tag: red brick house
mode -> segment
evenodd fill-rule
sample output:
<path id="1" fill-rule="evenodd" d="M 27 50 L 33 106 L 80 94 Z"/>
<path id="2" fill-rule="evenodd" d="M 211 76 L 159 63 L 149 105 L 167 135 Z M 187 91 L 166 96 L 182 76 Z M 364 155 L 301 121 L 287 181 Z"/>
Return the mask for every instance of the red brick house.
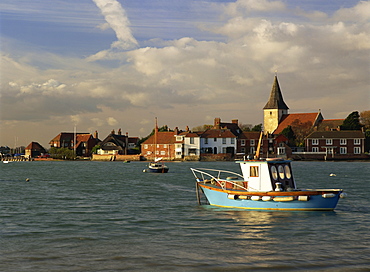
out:
<path id="1" fill-rule="evenodd" d="M 310 134 L 306 139 L 306 157 L 329 159 L 353 159 L 368 158 L 368 156 L 364 154 L 365 152 L 365 134 L 361 131 L 317 131 Z"/>
<path id="2" fill-rule="evenodd" d="M 179 131 L 177 128 L 173 131 L 157 132 L 157 135 L 153 134 L 145 141 L 141 145 L 141 155 L 148 160 L 153 160 L 156 158 L 161 158 L 164 160 L 173 160 L 177 157 L 176 154 L 176 149 L 182 146 L 184 142 L 183 136 L 179 136 Z"/>
<path id="3" fill-rule="evenodd" d="M 101 141 L 98 138 L 98 134 L 96 131 L 94 135 L 87 133 L 78 133 L 62 132 L 52 139 L 49 143 L 50 147 L 76 149 L 76 156 L 80 156 L 87 157 L 91 156 L 91 149 Z M 76 146 L 75 144 L 76 141 Z"/>

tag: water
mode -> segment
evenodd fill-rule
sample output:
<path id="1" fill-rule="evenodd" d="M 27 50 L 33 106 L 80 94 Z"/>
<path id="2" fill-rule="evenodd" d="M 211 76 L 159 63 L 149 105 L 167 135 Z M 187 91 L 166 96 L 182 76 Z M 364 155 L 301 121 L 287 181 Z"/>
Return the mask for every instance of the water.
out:
<path id="1" fill-rule="evenodd" d="M 238 172 L 238 165 L 231 162 L 199 162 L 169 163 L 170 172 L 166 174 L 142 173 L 147 164 L 140 162 L 123 163 L 119 162 L 15 162 L 0 165 L 0 271 L 222 271 L 369 271 L 370 267 L 370 162 L 293 162 L 293 172 L 300 188 L 344 188 L 349 197 L 340 200 L 335 212 L 278 212 L 230 210 L 197 205 L 194 179 L 189 167 L 219 168 Z M 329 177 L 329 173 L 335 173 L 336 177 Z"/>

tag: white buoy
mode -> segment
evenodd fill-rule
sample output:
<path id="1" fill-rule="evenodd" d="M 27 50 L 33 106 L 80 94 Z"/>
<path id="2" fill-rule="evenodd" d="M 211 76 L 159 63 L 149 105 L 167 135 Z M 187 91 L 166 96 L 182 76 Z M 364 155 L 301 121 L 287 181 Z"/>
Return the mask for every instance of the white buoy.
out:
<path id="1" fill-rule="evenodd" d="M 26 182 L 29 182 L 31 180 L 28 178 L 26 178 Z"/>
<path id="2" fill-rule="evenodd" d="M 336 176 L 336 174 L 332 173 L 331 172 L 329 176 Z"/>

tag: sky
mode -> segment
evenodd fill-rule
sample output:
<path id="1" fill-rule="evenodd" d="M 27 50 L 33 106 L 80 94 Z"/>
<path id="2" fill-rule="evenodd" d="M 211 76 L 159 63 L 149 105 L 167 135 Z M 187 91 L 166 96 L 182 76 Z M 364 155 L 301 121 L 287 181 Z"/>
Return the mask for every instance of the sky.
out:
<path id="1" fill-rule="evenodd" d="M 277 74 L 282 92 L 290 113 L 321 112 L 325 119 L 345 118 L 352 112 L 370 110 L 370 1 L 334 0 L 283 0 L 279 1 L 259 0 L 81 0 L 1 0 L 0 7 L 1 60 L 0 65 L 0 114 L 1 120 L 0 145 L 19 146 L 35 141 L 47 148 L 49 141 L 61 132 L 71 132 L 92 133 L 97 130 L 102 141 L 111 131 L 120 128 L 130 136 L 145 137 L 152 131 L 157 116 L 159 126 L 183 129 L 209 124 L 218 116 L 225 123 L 237 118 L 240 123 L 256 125 L 263 122 L 263 108 L 268 100 L 275 74 Z"/>

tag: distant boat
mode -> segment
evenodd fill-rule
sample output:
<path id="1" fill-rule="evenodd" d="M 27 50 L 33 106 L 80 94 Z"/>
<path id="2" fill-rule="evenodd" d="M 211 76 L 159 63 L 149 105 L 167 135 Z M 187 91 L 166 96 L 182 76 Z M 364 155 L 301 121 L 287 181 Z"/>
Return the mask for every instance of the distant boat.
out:
<path id="1" fill-rule="evenodd" d="M 160 160 L 163 158 L 158 158 L 157 160 L 156 158 L 154 162 L 150 162 L 148 168 L 149 172 L 158 173 L 167 173 L 169 170 L 168 166 L 167 166 Z"/>
<path id="2" fill-rule="evenodd" d="M 276 158 L 262 159 L 256 157 L 252 160 L 246 159 L 235 162 L 240 164 L 242 175 L 232 172 L 223 170 L 196 168 L 198 169 L 190 168 L 196 179 L 196 192 L 199 205 L 202 191 L 210 205 L 222 207 L 244 209 L 273 210 L 306 211 L 329 211 L 334 210 L 340 198 L 346 197 L 342 189 L 298 189 L 292 174 L 291 164 L 289 160 L 285 160 Z M 259 146 L 256 153 L 259 154 Z"/>

